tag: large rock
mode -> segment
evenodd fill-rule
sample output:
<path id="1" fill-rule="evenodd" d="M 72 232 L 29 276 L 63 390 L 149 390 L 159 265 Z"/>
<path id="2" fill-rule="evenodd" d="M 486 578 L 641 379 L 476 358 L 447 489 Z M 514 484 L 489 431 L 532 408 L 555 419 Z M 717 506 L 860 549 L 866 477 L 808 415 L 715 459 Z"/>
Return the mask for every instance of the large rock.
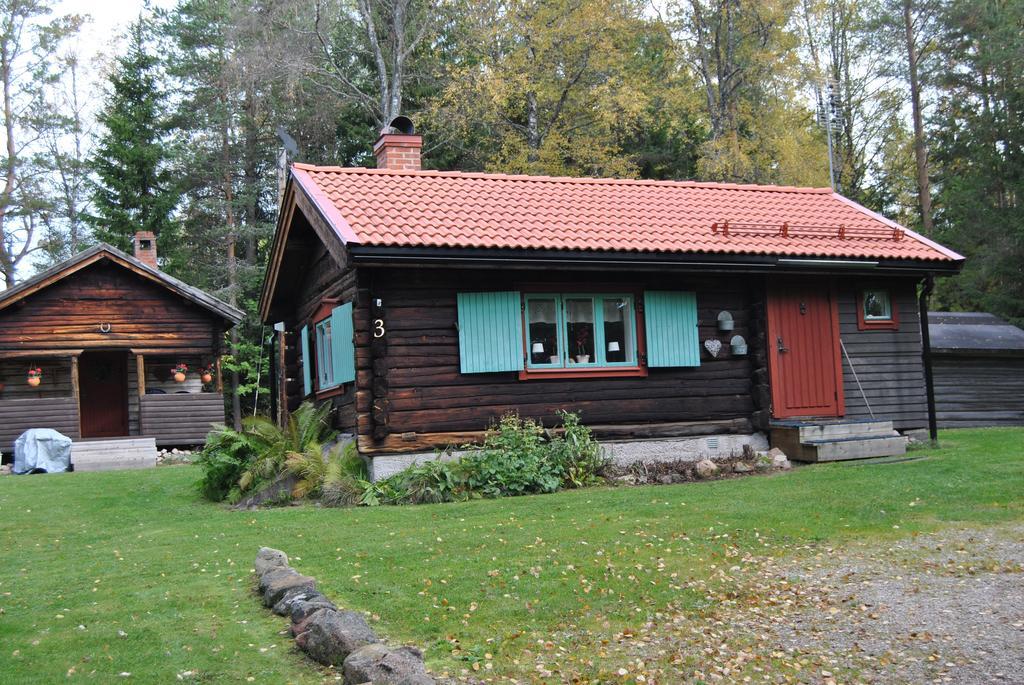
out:
<path id="1" fill-rule="evenodd" d="M 272 570 L 263 575 L 260 580 L 260 588 L 263 594 L 264 605 L 269 609 L 281 601 L 289 590 L 298 589 L 309 591 L 316 591 L 316 583 L 314 578 L 300 574 L 290 567 L 288 568 Z"/>
<path id="2" fill-rule="evenodd" d="M 275 568 L 283 568 L 288 566 L 288 557 L 284 552 L 276 549 L 265 547 L 261 547 L 258 552 L 254 564 L 254 568 L 257 576 L 262 576 L 268 571 Z"/>
<path id="3" fill-rule="evenodd" d="M 771 461 L 772 468 L 779 469 L 787 469 L 791 468 L 791 464 L 786 454 L 780 449 L 776 447 L 769 450 L 767 454 L 768 457 Z"/>
<path id="4" fill-rule="evenodd" d="M 297 587 L 289 590 L 283 596 L 272 608 L 272 612 L 280 616 L 290 616 L 292 605 L 296 602 L 323 597 L 323 595 L 317 591 L 308 589 L 304 587 Z"/>
<path id="5" fill-rule="evenodd" d="M 251 509 L 260 507 L 264 505 L 283 505 L 292 499 L 292 493 L 295 487 L 301 479 L 296 474 L 286 471 L 279 475 L 270 483 L 261 490 L 240 501 L 235 505 L 235 509 Z"/>
<path id="6" fill-rule="evenodd" d="M 748 462 L 738 461 L 733 466 L 733 472 L 742 474 L 747 473 L 754 471 L 754 467 Z"/>
<path id="7" fill-rule="evenodd" d="M 349 655 L 364 646 L 378 642 L 378 638 L 370 628 L 361 614 L 350 611 L 326 609 L 320 609 L 313 614 L 308 621 L 305 631 L 296 635 L 296 645 L 319 663 L 326 665 L 341 665 Z M 364 683 L 371 679 L 349 681 L 349 682 Z"/>
<path id="8" fill-rule="evenodd" d="M 347 657 L 344 662 L 344 676 L 346 684 L 373 683 L 373 685 L 433 685 L 434 680 L 427 674 L 420 651 L 412 647 L 389 647 L 383 644 L 377 643 L 363 647 Z"/>
<path id="9" fill-rule="evenodd" d="M 713 478 L 719 471 L 719 467 L 709 459 L 705 458 L 697 463 L 695 466 L 695 471 L 700 478 Z"/>
<path id="10" fill-rule="evenodd" d="M 331 601 L 322 595 L 304 600 L 297 600 L 291 604 L 290 619 L 291 617 L 291 635 L 296 636 L 308 630 L 308 622 L 316 612 L 322 609 L 327 609 L 336 610 L 337 608 Z"/>

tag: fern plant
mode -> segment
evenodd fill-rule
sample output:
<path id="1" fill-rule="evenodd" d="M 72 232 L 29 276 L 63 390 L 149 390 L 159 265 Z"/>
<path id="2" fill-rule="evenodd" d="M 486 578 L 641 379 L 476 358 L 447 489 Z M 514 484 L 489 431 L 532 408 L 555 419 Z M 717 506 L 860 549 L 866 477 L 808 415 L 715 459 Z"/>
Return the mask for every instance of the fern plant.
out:
<path id="1" fill-rule="evenodd" d="M 329 427 L 328 416 L 331 408 L 329 404 L 316 407 L 310 403 L 303 403 L 290 417 L 284 429 L 264 417 L 246 417 L 240 432 L 220 425 L 208 436 L 206 444 L 196 461 L 203 469 L 203 475 L 197 485 L 204 496 L 217 501 L 237 501 L 247 493 L 258 490 L 275 479 L 288 468 L 289 458 L 300 462 L 305 454 L 304 468 L 316 468 L 317 459 L 322 462 L 322 446 L 337 434 Z"/>

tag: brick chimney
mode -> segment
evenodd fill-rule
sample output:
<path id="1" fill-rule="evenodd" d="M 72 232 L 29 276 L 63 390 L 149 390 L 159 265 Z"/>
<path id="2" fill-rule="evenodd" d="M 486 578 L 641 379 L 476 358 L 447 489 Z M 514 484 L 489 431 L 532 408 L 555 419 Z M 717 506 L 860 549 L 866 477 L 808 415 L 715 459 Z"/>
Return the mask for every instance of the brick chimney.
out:
<path id="1" fill-rule="evenodd" d="M 156 236 L 152 231 L 139 231 L 135 234 L 134 241 L 134 257 L 145 264 L 155 269 L 159 268 L 157 261 Z"/>
<path id="2" fill-rule="evenodd" d="M 377 168 L 396 170 L 421 170 L 421 159 L 422 137 L 415 134 L 412 122 L 407 117 L 399 116 L 392 120 L 390 124 L 382 130 L 380 136 L 373 146 L 377 161 Z"/>

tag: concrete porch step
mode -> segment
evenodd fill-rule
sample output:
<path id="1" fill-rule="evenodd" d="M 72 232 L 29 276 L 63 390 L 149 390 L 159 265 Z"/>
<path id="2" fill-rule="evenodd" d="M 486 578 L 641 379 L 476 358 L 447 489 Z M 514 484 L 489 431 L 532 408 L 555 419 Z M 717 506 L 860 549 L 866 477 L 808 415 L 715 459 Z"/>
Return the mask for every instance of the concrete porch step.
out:
<path id="1" fill-rule="evenodd" d="M 821 462 L 860 459 L 878 457 L 900 456 L 906 453 L 907 438 L 899 435 L 891 436 L 879 435 L 877 436 L 855 437 L 838 439 L 809 441 L 802 443 L 800 453 L 797 459 L 801 461 Z"/>
<path id="2" fill-rule="evenodd" d="M 75 471 L 93 471 L 144 468 L 155 467 L 157 462 L 157 450 L 154 438 L 133 438 L 95 439 L 76 441 L 72 443 L 71 461 Z"/>

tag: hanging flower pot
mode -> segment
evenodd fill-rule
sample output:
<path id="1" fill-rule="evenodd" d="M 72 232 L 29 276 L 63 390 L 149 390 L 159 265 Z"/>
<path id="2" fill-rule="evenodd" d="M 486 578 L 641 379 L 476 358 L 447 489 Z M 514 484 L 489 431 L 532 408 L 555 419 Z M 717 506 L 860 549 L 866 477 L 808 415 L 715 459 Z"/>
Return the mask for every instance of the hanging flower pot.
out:
<path id="1" fill-rule="evenodd" d="M 42 372 L 41 368 L 38 367 L 34 368 L 30 368 L 28 371 L 28 376 L 27 381 L 28 385 L 32 387 L 36 387 L 40 385 L 41 381 Z"/>
<path id="2" fill-rule="evenodd" d="M 179 363 L 175 365 L 172 372 L 173 378 L 176 382 L 181 383 L 185 382 L 188 369 L 187 365 L 179 362 Z"/>

